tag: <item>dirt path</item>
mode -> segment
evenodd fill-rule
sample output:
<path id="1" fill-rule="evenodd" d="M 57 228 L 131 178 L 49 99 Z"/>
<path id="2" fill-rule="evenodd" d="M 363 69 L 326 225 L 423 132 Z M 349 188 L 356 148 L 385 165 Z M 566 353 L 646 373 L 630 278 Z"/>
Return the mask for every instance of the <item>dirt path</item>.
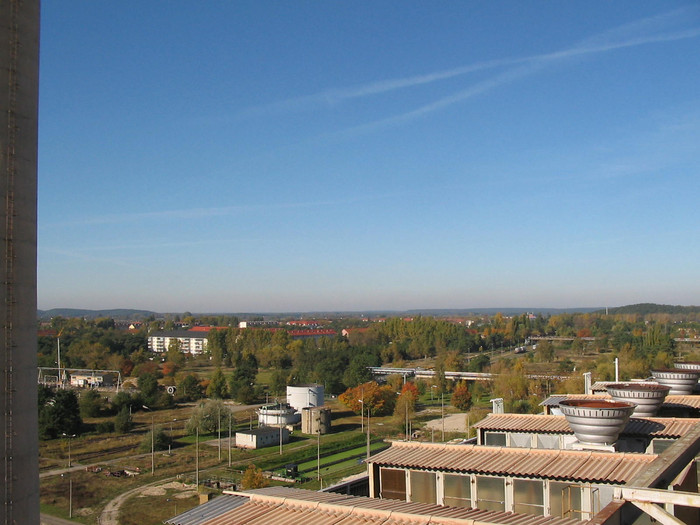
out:
<path id="1" fill-rule="evenodd" d="M 119 514 L 121 506 L 128 498 L 153 487 L 171 482 L 177 478 L 174 476 L 172 477 L 163 479 L 131 489 L 121 494 L 110 501 L 103 509 L 98 519 L 99 525 L 119 525 Z"/>

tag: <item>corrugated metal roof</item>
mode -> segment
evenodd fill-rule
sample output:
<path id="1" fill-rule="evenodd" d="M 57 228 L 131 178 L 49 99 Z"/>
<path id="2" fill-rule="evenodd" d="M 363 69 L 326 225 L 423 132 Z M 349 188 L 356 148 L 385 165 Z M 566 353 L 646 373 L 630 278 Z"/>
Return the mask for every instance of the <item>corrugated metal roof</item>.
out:
<path id="1" fill-rule="evenodd" d="M 539 516 L 417 503 L 410 503 L 394 500 L 384 500 L 279 487 L 269 487 L 246 492 L 236 493 L 238 497 L 243 497 L 249 501 L 207 521 L 203 521 L 191 525 L 231 525 L 235 524 L 258 525 L 281 525 L 302 523 L 306 525 L 426 525 L 488 525 L 580 525 L 584 522 L 564 518 Z"/>
<path id="2" fill-rule="evenodd" d="M 241 496 L 223 496 L 217 497 L 203 505 L 201 505 L 163 522 L 172 525 L 198 525 L 206 521 L 216 517 L 242 505 L 248 502 L 249 498 Z"/>
<path id="3" fill-rule="evenodd" d="M 490 414 L 472 427 L 486 430 L 518 432 L 559 433 L 573 434 L 564 416 L 520 414 Z M 700 424 L 700 420 L 693 418 L 631 418 L 621 435 L 665 437 L 681 437 L 696 425 Z"/>
<path id="4" fill-rule="evenodd" d="M 604 400 L 608 400 L 612 398 L 607 394 L 594 394 L 590 395 L 580 394 L 556 394 L 549 397 L 539 404 L 542 406 L 558 406 L 562 400 L 571 399 Z M 683 406 L 698 409 L 700 409 L 700 395 L 668 395 L 661 407 L 674 406 Z"/>
<path id="5" fill-rule="evenodd" d="M 530 477 L 543 477 L 553 479 L 564 479 L 587 482 L 600 482 L 623 483 L 631 479 L 653 461 L 658 456 L 653 454 L 640 454 L 560 450 L 507 448 L 470 445 L 451 445 L 408 442 L 394 442 L 390 448 L 370 458 L 371 463 L 389 467 L 409 468 Z"/>

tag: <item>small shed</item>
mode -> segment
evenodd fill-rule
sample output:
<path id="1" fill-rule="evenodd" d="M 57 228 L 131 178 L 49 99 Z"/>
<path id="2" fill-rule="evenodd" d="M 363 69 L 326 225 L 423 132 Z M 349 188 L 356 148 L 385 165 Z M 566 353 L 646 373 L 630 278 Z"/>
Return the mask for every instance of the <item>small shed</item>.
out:
<path id="1" fill-rule="evenodd" d="M 235 446 L 239 448 L 256 449 L 274 445 L 279 445 L 280 439 L 283 444 L 289 442 L 289 432 L 287 428 L 261 427 L 256 429 L 240 431 L 236 432 L 235 441 Z"/>

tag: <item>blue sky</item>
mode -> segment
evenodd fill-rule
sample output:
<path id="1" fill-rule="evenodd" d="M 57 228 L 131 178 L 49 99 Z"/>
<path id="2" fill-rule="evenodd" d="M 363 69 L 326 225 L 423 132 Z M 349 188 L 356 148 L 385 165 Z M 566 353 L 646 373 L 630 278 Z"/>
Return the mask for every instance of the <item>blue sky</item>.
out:
<path id="1" fill-rule="evenodd" d="M 159 311 L 250 312 L 432 308 L 613 306 L 643 302 L 698 305 L 700 245 L 700 6 L 695 2 L 299 2 L 69 1 L 45 0 L 42 5 L 40 105 L 38 307 L 143 308 Z"/>

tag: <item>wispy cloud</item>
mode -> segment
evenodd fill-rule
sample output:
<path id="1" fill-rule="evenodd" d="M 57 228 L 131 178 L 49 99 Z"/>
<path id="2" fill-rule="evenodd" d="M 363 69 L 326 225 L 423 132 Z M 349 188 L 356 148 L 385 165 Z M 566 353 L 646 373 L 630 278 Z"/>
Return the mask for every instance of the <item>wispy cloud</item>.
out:
<path id="1" fill-rule="evenodd" d="M 217 217 L 274 211 L 298 209 L 331 208 L 364 202 L 400 197 L 413 192 L 409 191 L 396 191 L 383 193 L 363 194 L 359 196 L 340 199 L 331 199 L 327 200 L 272 203 L 253 205 L 163 210 L 157 211 L 99 215 L 68 221 L 55 222 L 42 224 L 42 229 L 73 226 L 106 225 L 155 221 L 187 220 L 206 219 Z"/>
<path id="2" fill-rule="evenodd" d="M 444 97 L 404 113 L 346 129 L 335 134 L 339 136 L 356 135 L 402 124 L 471 98 L 526 76 L 531 75 L 548 66 L 576 58 L 644 45 L 688 39 L 700 37 L 700 26 L 671 33 L 644 35 L 620 40 L 620 34 L 628 34 L 633 26 L 648 27 L 654 20 L 665 21 L 672 16 L 668 15 L 661 17 L 656 17 L 621 26 L 618 31 L 612 30 L 585 40 L 570 48 L 555 52 L 511 60 L 512 67 L 490 78 L 477 83 L 448 97 Z M 673 11 L 673 18 L 679 15 L 678 11 Z"/>
<path id="3" fill-rule="evenodd" d="M 401 124 L 473 97 L 518 79 L 532 74 L 549 65 L 583 56 L 599 54 L 632 47 L 700 37 L 700 27 L 680 28 L 690 20 L 697 20 L 700 10 L 694 6 L 690 6 L 624 24 L 582 40 L 572 47 L 554 52 L 523 57 L 512 57 L 479 62 L 446 70 L 419 75 L 385 80 L 351 87 L 331 89 L 307 96 L 289 99 L 244 111 L 247 115 L 282 112 L 315 110 L 323 106 L 331 106 L 355 99 L 370 97 L 431 84 L 477 72 L 500 68 L 510 68 L 447 97 L 442 98 L 404 113 L 341 131 L 341 135 L 361 133 L 384 127 Z"/>

